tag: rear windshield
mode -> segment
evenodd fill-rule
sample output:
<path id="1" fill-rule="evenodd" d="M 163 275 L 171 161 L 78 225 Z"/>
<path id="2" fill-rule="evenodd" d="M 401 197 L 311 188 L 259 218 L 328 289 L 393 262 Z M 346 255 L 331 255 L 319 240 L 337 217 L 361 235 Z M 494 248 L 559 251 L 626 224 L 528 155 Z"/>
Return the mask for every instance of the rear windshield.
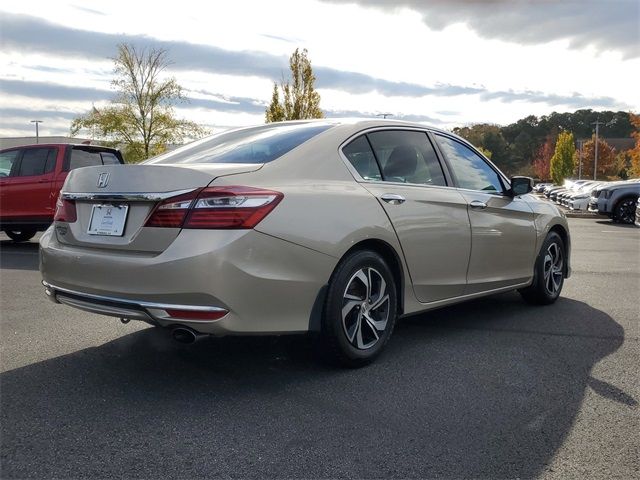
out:
<path id="1" fill-rule="evenodd" d="M 223 132 L 189 144 L 167 153 L 150 159 L 144 163 L 150 164 L 243 163 L 261 164 L 271 162 L 315 136 L 333 126 L 333 124 L 315 123 L 283 124 L 269 124 L 261 126 Z"/>

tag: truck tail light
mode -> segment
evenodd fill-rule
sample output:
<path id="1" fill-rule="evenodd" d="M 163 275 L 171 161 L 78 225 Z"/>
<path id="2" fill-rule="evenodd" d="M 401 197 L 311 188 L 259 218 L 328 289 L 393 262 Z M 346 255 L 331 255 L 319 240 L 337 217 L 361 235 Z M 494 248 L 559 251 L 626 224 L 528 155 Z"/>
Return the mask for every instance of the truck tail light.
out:
<path id="1" fill-rule="evenodd" d="M 62 222 L 71 223 L 75 222 L 77 219 L 77 215 L 75 201 L 71 200 L 64 199 L 60 195 L 56 203 L 56 208 L 54 216 L 54 221 L 58 221 Z"/>
<path id="2" fill-rule="evenodd" d="M 157 206 L 145 226 L 150 227 L 162 227 L 196 229 L 252 229 L 269 214 L 283 198 L 283 194 L 279 192 L 252 187 L 238 186 L 222 186 L 205 188 L 180 197 L 174 197 L 166 200 Z"/>

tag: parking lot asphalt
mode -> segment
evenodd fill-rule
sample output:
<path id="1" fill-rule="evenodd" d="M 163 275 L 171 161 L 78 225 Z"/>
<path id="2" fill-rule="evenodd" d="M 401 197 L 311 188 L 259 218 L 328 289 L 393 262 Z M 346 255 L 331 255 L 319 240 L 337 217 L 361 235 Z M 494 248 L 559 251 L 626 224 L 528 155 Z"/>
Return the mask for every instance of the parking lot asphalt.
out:
<path id="1" fill-rule="evenodd" d="M 0 478 L 88 477 L 165 478 L 228 477 L 239 478 L 616 478 L 640 478 L 639 355 L 640 230 L 594 219 L 570 219 L 573 273 L 556 305 L 529 307 L 513 292 L 402 319 L 382 358 L 362 370 L 339 370 L 316 363 L 304 337 L 209 338 L 188 347 L 171 342 L 166 332 L 134 322 L 124 325 L 117 320 L 81 312 L 46 300 L 40 283 L 36 242 L 17 245 L 0 236 L 1 337 L 0 410 Z"/>

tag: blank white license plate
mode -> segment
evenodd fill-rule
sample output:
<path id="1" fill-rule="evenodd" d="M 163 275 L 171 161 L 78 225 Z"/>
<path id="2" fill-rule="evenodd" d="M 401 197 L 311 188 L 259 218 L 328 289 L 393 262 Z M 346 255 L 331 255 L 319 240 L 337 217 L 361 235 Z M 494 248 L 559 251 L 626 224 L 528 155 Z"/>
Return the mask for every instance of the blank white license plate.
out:
<path id="1" fill-rule="evenodd" d="M 128 210 L 128 205 L 109 205 L 101 204 L 92 206 L 92 212 L 88 230 L 88 235 L 123 236 Z"/>

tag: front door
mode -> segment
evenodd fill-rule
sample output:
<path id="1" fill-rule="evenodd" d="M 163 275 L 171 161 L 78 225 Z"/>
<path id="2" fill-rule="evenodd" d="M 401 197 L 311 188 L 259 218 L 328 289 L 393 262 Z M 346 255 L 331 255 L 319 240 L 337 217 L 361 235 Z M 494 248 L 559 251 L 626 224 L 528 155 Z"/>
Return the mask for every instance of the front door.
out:
<path id="1" fill-rule="evenodd" d="M 436 135 L 437 142 L 448 162 L 460 188 L 459 192 L 464 198 L 468 206 L 468 213 L 472 234 L 472 249 L 467 277 L 467 294 L 471 294 L 523 283 L 532 277 L 535 255 L 536 235 L 533 212 L 525 200 L 506 194 L 506 185 L 496 170 L 478 154 L 460 142 L 448 136 Z"/>

